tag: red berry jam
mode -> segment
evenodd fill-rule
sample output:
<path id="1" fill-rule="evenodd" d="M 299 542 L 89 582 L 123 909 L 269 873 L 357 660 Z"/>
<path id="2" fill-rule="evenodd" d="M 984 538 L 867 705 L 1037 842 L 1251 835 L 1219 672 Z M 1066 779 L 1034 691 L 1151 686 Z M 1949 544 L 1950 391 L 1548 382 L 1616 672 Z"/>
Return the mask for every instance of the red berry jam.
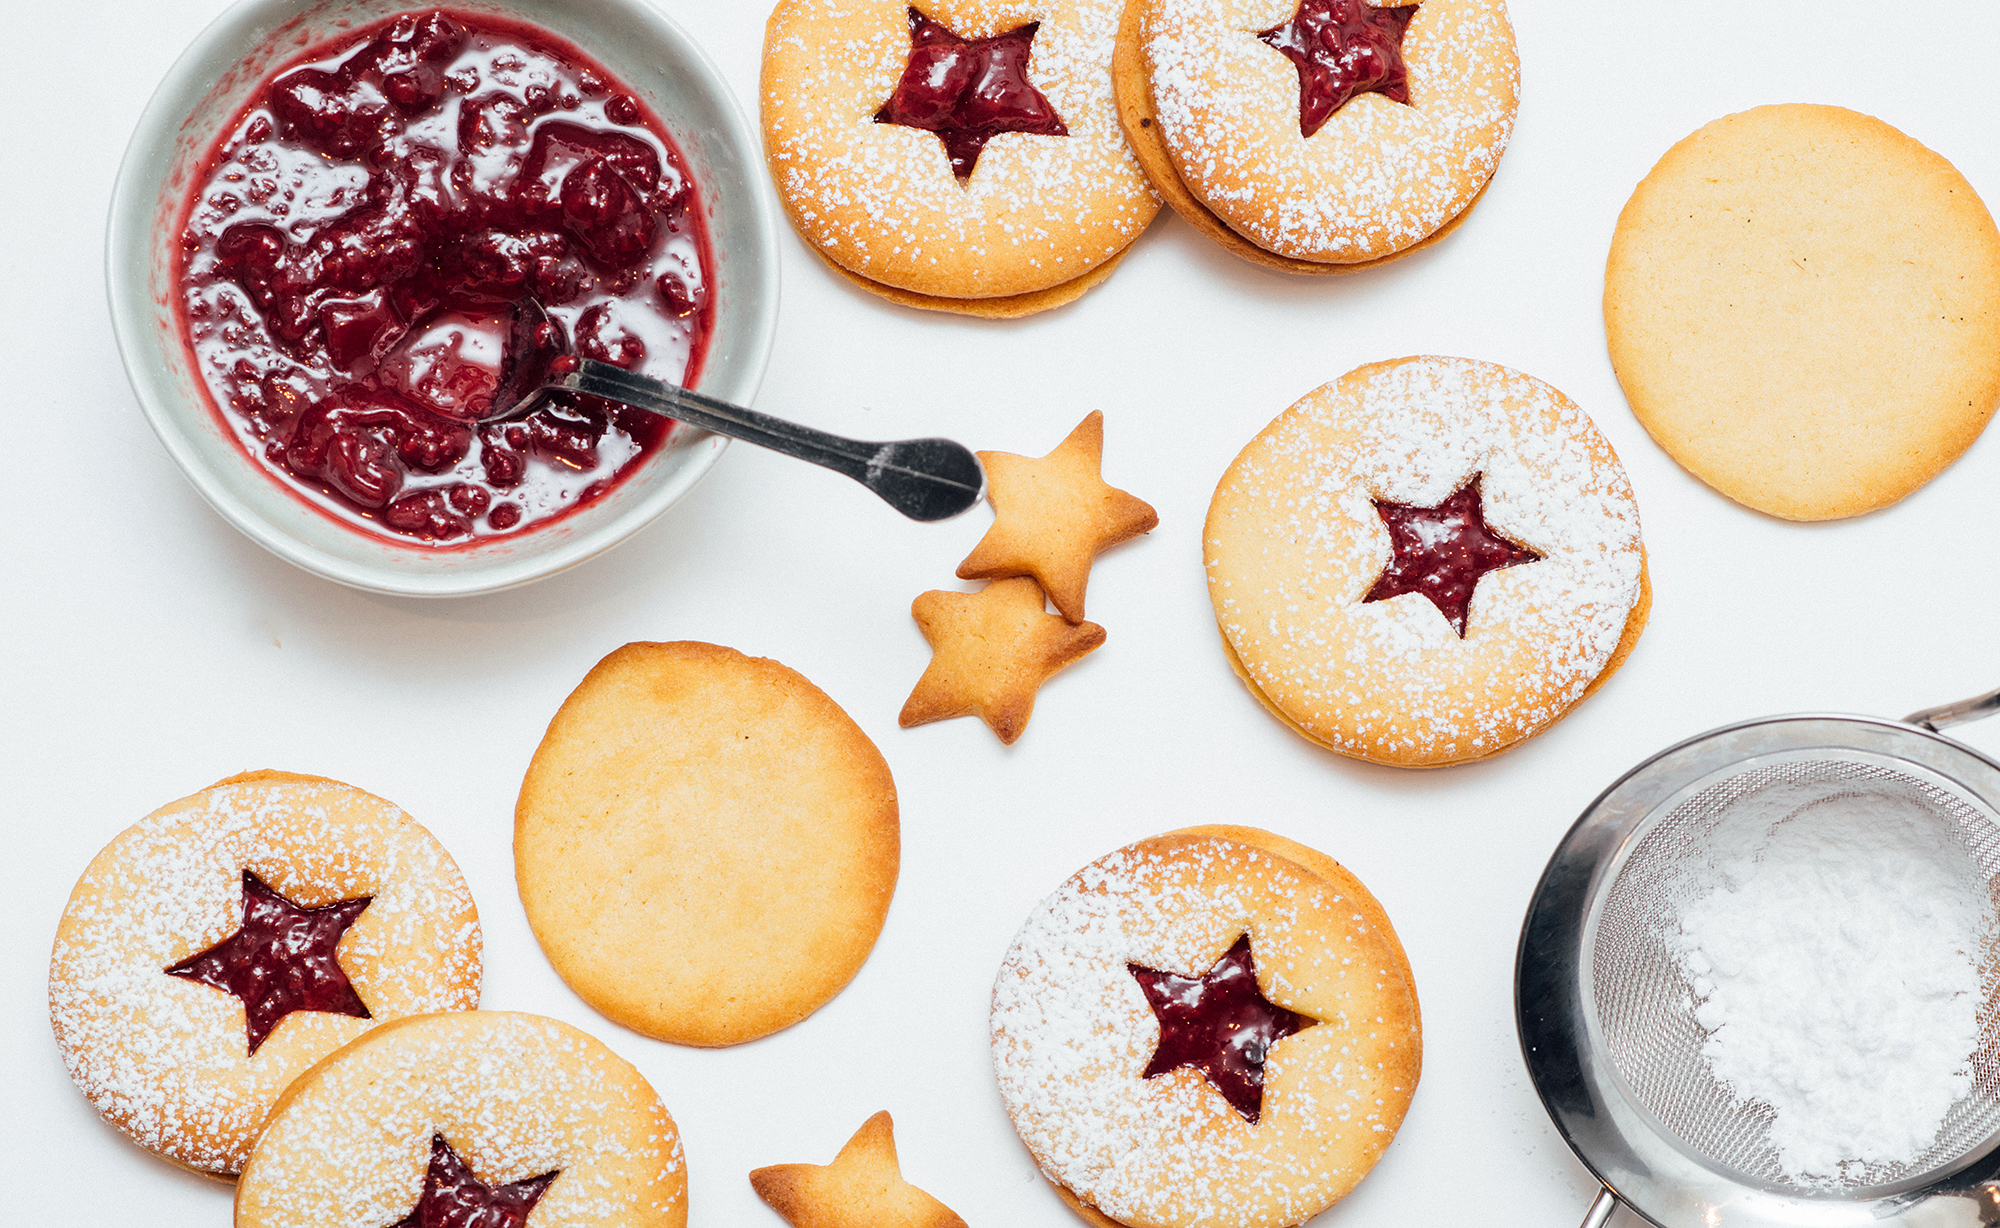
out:
<path id="1" fill-rule="evenodd" d="M 1068 130 L 1048 99 L 1029 79 L 1027 69 L 1039 22 L 1032 22 L 991 38 L 968 40 L 911 7 L 907 10 L 913 44 L 906 68 L 889 100 L 879 109 L 874 121 L 931 131 L 939 135 L 956 178 L 969 178 L 985 145 L 994 136 L 1007 131 L 1066 137 Z"/>
<path id="2" fill-rule="evenodd" d="M 169 975 L 194 980 L 238 997 L 244 1007 L 248 1052 L 253 1055 L 276 1025 L 293 1011 L 317 1011 L 371 1018 L 336 957 L 339 941 L 372 902 L 370 895 L 315 908 L 301 908 L 246 869 L 242 875 L 242 922 L 238 930 L 223 941 L 164 970 Z"/>
<path id="3" fill-rule="evenodd" d="M 1364 0 L 1302 0 L 1292 21 L 1259 33 L 1257 37 L 1286 56 L 1295 65 L 1300 81 L 1300 135 L 1310 137 L 1341 107 L 1358 94 L 1378 92 L 1398 103 L 1409 103 L 1406 67 L 1401 50 L 1403 37 L 1418 6 L 1377 7 Z"/>
<path id="4" fill-rule="evenodd" d="M 1267 1001 L 1258 985 L 1249 937 L 1246 932 L 1202 977 L 1192 978 L 1130 964 L 1127 969 L 1137 979 L 1161 1027 L 1160 1041 L 1142 1077 L 1154 1078 L 1184 1066 L 1198 1069 L 1248 1123 L 1255 1124 L 1261 1117 L 1264 1067 L 1269 1050 L 1280 1040 L 1315 1025 L 1319 1021 Z"/>
<path id="5" fill-rule="evenodd" d="M 1378 500 L 1374 505 L 1389 534 L 1393 556 L 1363 600 L 1363 604 L 1415 592 L 1429 598 L 1460 638 L 1465 636 L 1470 603 L 1479 580 L 1489 572 L 1541 560 L 1540 554 L 1492 532 L 1485 518 L 1478 474 L 1440 503 L 1429 508 Z"/>
<path id="6" fill-rule="evenodd" d="M 522 1228 L 535 1205 L 560 1174 L 560 1170 L 497 1187 L 480 1181 L 442 1134 L 433 1134 L 430 1160 L 417 1204 L 409 1214 L 388 1228 Z"/>
<path id="7" fill-rule="evenodd" d="M 709 246 L 692 183 L 670 134 L 632 95 L 578 49 L 534 27 L 486 15 L 439 11 L 391 17 L 310 50 L 262 84 L 219 142 L 186 206 L 178 303 L 196 363 L 226 423 L 252 454 L 316 505 L 351 523 L 423 543 L 461 543 L 547 524 L 600 496 L 668 438 L 671 422 L 595 398 L 558 394 L 529 416 L 497 425 L 477 424 L 507 380 L 527 297 L 545 308 L 558 348 L 684 385 L 697 379 L 711 328 Z"/>

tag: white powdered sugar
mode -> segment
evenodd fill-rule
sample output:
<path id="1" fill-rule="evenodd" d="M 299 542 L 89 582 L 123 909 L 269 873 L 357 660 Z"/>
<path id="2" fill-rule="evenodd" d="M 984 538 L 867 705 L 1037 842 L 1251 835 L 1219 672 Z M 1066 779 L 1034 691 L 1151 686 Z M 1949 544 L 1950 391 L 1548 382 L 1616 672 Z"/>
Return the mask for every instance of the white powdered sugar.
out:
<path id="1" fill-rule="evenodd" d="M 531 1213 L 534 1228 L 636 1228 L 685 1222 L 684 1160 L 676 1127 L 642 1075 L 588 1035 L 559 1021 L 526 1014 L 472 1011 L 407 1020 L 381 1031 L 305 1077 L 267 1127 L 238 1189 L 237 1223 L 249 1225 L 314 1225 L 318 1228 L 384 1228 L 408 1215 L 421 1196 L 434 1133 L 442 1135 L 481 1183 L 498 1186 L 558 1172 Z"/>
<path id="2" fill-rule="evenodd" d="M 1005 957 L 995 984 L 992 1016 L 994 1068 L 1009 1114 L 1044 1173 L 1114 1219 L 1128 1225 L 1199 1224 L 1207 1228 L 1304 1221 L 1347 1192 L 1388 1144 L 1414 1087 L 1418 1046 L 1414 1007 L 1393 935 L 1372 921 L 1380 913 L 1288 862 L 1234 841 L 1166 836 L 1111 853 L 1080 871 L 1033 911 Z M 1250 1126 L 1202 1077 L 1187 1071 L 1148 1080 L 1142 1076 L 1160 1039 L 1158 1023 L 1129 964 L 1199 977 L 1244 933 L 1271 1001 L 1321 1020 L 1270 1049 L 1260 1121 Z"/>
<path id="3" fill-rule="evenodd" d="M 1370 365 L 1308 395 L 1251 443 L 1222 481 L 1208 525 L 1207 557 L 1219 624 L 1259 691 L 1318 740 L 1367 757 L 1445 761 L 1489 753 L 1548 726 L 1578 700 L 1611 659 L 1641 592 L 1642 557 L 1636 504 L 1621 465 L 1584 412 L 1546 383 L 1496 365 L 1465 359 L 1423 357 Z M 1491 530 L 1540 554 L 1540 560 L 1484 574 L 1474 591 L 1463 638 L 1421 593 L 1363 602 L 1392 555 L 1375 500 L 1432 508 L 1476 476 Z"/>
<path id="4" fill-rule="evenodd" d="M 1811 804 L 1809 793 L 1783 787 L 1767 790 L 1753 801 L 1770 817 L 1729 825 L 1714 852 L 1714 886 L 1681 910 L 1675 946 L 1696 998 L 1695 1017 L 1707 1034 L 1701 1052 L 1714 1075 L 1739 1099 L 1769 1108 L 1769 1139 L 1788 1178 L 1838 1180 L 1849 1165 L 1904 1165 L 1930 1150 L 1948 1111 L 1972 1091 L 1971 1062 L 1981 1031 L 1982 973 L 1993 937 L 1993 906 L 1976 864 L 1943 823 L 1914 801 L 1887 794 L 1844 795 Z"/>
<path id="5" fill-rule="evenodd" d="M 1037 21 L 1028 74 L 1068 129 L 1067 137 L 1003 132 L 989 140 L 966 181 L 956 179 L 937 134 L 874 121 L 910 62 L 911 38 L 906 0 L 788 0 L 774 13 L 767 37 L 762 101 L 768 157 L 780 195 L 796 225 L 830 260 L 870 279 L 925 293 L 969 296 L 1024 292 L 1068 281 L 1122 251 L 1151 222 L 1159 203 L 1118 127 L 1110 68 L 1121 4 L 1116 0 L 942 0 L 920 6 L 923 13 L 967 39 L 991 37 Z"/>
<path id="6" fill-rule="evenodd" d="M 1256 36 L 1293 18 L 1297 0 L 1152 0 L 1144 29 L 1143 48 L 1163 136 L 1183 181 L 1213 212 L 1261 247 L 1299 259 L 1350 262 L 1392 255 L 1433 233 L 1468 207 L 1492 175 L 1510 139 L 1518 91 L 1513 34 L 1501 0 L 1424 0 L 1403 41 L 1410 103 L 1371 93 L 1352 98 L 1309 138 L 1299 132 L 1300 85 L 1293 63 Z"/>
<path id="7" fill-rule="evenodd" d="M 420 1012 L 469 1009 L 478 1003 L 481 945 L 476 910 L 458 869 L 436 840 L 398 809 L 357 789 L 324 780 L 221 785 L 156 812 L 118 836 L 85 871 L 63 916 L 50 968 L 51 1021 L 69 1074 L 100 1113 L 143 1145 L 191 1167 L 224 1174 L 240 1170 L 269 1106 L 301 1070 L 384 1019 Z M 305 1010 L 284 1017 L 254 1054 L 249 1054 L 242 1002 L 228 992 L 165 972 L 166 968 L 221 941 L 240 929 L 245 869 L 305 908 L 362 896 L 374 898 L 342 938 L 337 957 L 373 1020 Z"/>

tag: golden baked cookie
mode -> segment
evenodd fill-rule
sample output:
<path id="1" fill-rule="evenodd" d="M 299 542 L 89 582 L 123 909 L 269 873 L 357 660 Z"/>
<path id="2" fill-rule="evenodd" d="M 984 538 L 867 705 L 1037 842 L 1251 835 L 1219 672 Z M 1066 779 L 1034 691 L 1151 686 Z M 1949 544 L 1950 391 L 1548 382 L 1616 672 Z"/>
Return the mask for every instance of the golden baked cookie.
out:
<path id="1" fill-rule="evenodd" d="M 1000 452 L 978 452 L 987 476 L 987 498 L 994 508 L 995 522 L 956 571 L 960 579 L 994 579 L 1025 575 L 1034 577 L 1063 616 L 1073 623 L 1083 621 L 1085 592 L 1093 559 L 1102 550 L 1157 527 L 1158 517 L 1151 505 L 1102 481 L 1103 414 L 1093 410 L 1054 451 L 1038 459 Z"/>
<path id="2" fill-rule="evenodd" d="M 1636 503 L 1618 458 L 1581 409 L 1544 382 L 1491 363 L 1440 357 L 1413 357 L 1363 366 L 1305 396 L 1246 446 L 1218 485 L 1203 533 L 1210 592 L 1227 653 L 1255 696 L 1299 734 L 1346 755 L 1397 766 L 1434 767 L 1497 754 L 1553 724 L 1623 661 L 1643 628 L 1650 604 Z"/>
<path id="3" fill-rule="evenodd" d="M 1357 879 L 1324 854 L 1254 828 L 1204 825 L 1142 840 L 1086 865 L 1034 909 L 1003 960 L 995 985 L 991 1022 L 994 1063 L 1005 1108 L 1038 1165 L 1087 1221 L 1126 1228 L 1280 1228 L 1303 1223 L 1350 1192 L 1387 1149 L 1413 1095 L 1421 1066 L 1421 1021 L 1409 963 L 1383 910 Z"/>
<path id="4" fill-rule="evenodd" d="M 761 108 L 767 159 L 781 201 L 799 234 L 831 265 L 861 286 L 905 305 L 995 317 L 1019 316 L 1070 301 L 1099 282 L 1160 207 L 1122 134 L 1112 97 L 1109 69 L 1120 0 L 843 0 L 780 0 L 767 25 L 761 86 Z"/>
<path id="5" fill-rule="evenodd" d="M 475 1011 L 409 1018 L 386 1026 L 341 1049 L 298 1078 L 278 1104 L 236 1189 L 235 1228 L 416 1228 L 477 1223 L 481 1228 L 683 1228 L 687 1220 L 686 1169 L 675 1124 L 644 1077 L 593 1037 L 557 1020 L 521 1013 Z"/>
<path id="6" fill-rule="evenodd" d="M 895 887 L 900 849 L 896 791 L 886 762 L 862 730 L 823 692 L 788 667 L 713 644 L 631 643 L 603 658 L 562 705 L 530 763 L 517 804 L 514 847 L 518 885 L 530 924 L 558 974 L 591 1005 L 619 1024 L 659 1039 L 703 1047 L 740 1043 L 795 1024 L 834 996 L 860 969 L 880 932 Z"/>
<path id="7" fill-rule="evenodd" d="M 227 1177 L 241 1171 L 269 1111 L 295 1077 L 328 1054 L 388 1020 L 424 1012 L 469 1010 L 479 1003 L 482 943 L 476 910 L 460 871 L 437 841 L 398 807 L 355 787 L 319 777 L 261 771 L 235 776 L 162 808 L 117 836 L 89 865 L 72 893 L 57 930 L 50 974 L 51 1016 L 59 1049 L 72 1078 L 106 1120 L 163 1158 L 200 1172 Z"/>
<path id="8" fill-rule="evenodd" d="M 829 1165 L 787 1164 L 756 1169 L 748 1176 L 757 1193 L 795 1228 L 967 1228 L 964 1220 L 932 1196 L 903 1180 L 897 1158 L 890 1114 L 882 1110 L 869 1118 Z"/>
<path id="9" fill-rule="evenodd" d="M 1284 271 L 1313 274 L 1349 272 L 1411 254 L 1455 228 L 1488 185 L 1510 138 L 1518 100 L 1518 57 L 1503 0 L 1424 0 L 1420 5 L 1380 6 L 1361 0 L 1129 0 L 1118 39 L 1114 78 L 1121 119 L 1141 163 L 1167 203 L 1198 229 L 1239 256 Z"/>
<path id="10" fill-rule="evenodd" d="M 1835 107 L 1794 104 L 1761 107 L 1714 121 L 1673 147 L 1638 186 L 1620 216 L 1606 267 L 1604 311 L 1611 360 L 1636 416 L 1661 446 L 1696 477 L 1748 507 L 1789 519 L 1818 520 L 1854 515 L 1893 503 L 1927 482 L 1971 445 L 2000 403 L 2000 229 L 1971 186 L 1948 161 L 1878 119 Z"/>
<path id="11" fill-rule="evenodd" d="M 938 590 L 921 594 L 912 604 L 912 615 L 932 649 L 933 657 L 898 717 L 902 727 L 977 714 L 1004 744 L 1012 745 L 1026 728 L 1039 687 L 1050 677 L 1103 644 L 1107 635 L 1101 626 L 1087 622 L 1076 624 L 1046 612 L 1043 589 L 1030 577 L 997 580 L 975 594 Z"/>

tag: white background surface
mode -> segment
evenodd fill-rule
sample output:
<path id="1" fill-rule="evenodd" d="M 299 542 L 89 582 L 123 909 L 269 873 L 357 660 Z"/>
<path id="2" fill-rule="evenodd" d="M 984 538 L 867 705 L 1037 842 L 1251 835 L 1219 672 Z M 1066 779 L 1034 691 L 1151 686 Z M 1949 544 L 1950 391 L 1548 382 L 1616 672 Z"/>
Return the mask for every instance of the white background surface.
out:
<path id="1" fill-rule="evenodd" d="M 1372 1177 L 1315 1225 L 1575 1223 L 1595 1187 L 1549 1126 L 1522 1069 L 1510 1016 L 1513 943 L 1528 894 L 1554 843 L 1597 791 L 1646 754 L 1716 724 L 1775 711 L 1826 709 L 1893 715 L 1998 686 L 2000 439 L 1987 438 L 1926 489 L 1877 515 L 1817 527 L 1782 523 L 1732 505 L 1676 468 L 1631 418 L 1605 357 L 1599 304 L 1603 254 L 1628 191 L 1668 146 L 1711 118 L 1769 101 L 1833 102 L 1880 116 L 1952 159 L 1989 202 L 2000 201 L 2000 5 L 1974 0 L 1907 6 L 1809 1 L 1513 5 L 1525 85 L 1516 138 L 1484 203 L 1448 242 L 1388 269 L 1344 279 L 1289 279 L 1236 261 L 1165 213 L 1112 280 L 1070 308 L 1011 324 L 894 309 L 837 281 L 787 232 L 780 332 L 760 407 L 872 439 L 947 432 L 974 446 L 1040 455 L 1092 408 L 1107 413 L 1106 477 L 1157 506 L 1161 528 L 1100 558 L 1088 606 L 1109 644 L 1046 687 L 1030 729 L 1008 749 L 970 718 L 904 732 L 894 717 L 928 657 L 907 606 L 921 590 L 947 586 L 987 513 L 929 529 L 902 522 L 844 479 L 739 446 L 670 514 L 612 553 L 525 591 L 433 604 L 348 592 L 269 557 L 203 506 L 146 429 L 118 366 L 101 285 L 102 222 L 124 142 L 152 88 L 219 1 L 4 3 L 10 38 L 0 367 L 10 374 L 0 608 L 0 1047 L 0 1151 L 10 1175 L 0 1220 L 17 1224 L 225 1225 L 231 1190 L 150 1158 L 101 1122 L 65 1077 L 46 1023 L 45 961 L 72 882 L 107 839 L 154 808 L 235 771 L 266 766 L 334 776 L 394 799 L 440 836 L 469 877 L 486 926 L 486 1006 L 556 1015 L 595 1033 L 647 1073 L 684 1132 L 694 1224 L 779 1225 L 744 1180 L 755 1165 L 828 1159 L 869 1113 L 893 1110 L 905 1172 L 980 1228 L 1073 1223 L 1014 1138 L 993 1087 L 986 1047 L 987 994 L 997 961 L 1031 904 L 1084 862 L 1142 835 L 1199 821 L 1258 824 L 1327 851 L 1353 869 L 1387 906 L 1413 961 L 1426 1022 L 1424 1076 L 1403 1130 Z M 1212 486 L 1239 447 L 1301 393 L 1364 362 L 1418 351 L 1493 359 L 1554 382 L 1590 411 L 1621 454 L 1638 492 L 1657 596 L 1650 628 L 1620 676 L 1551 733 L 1489 764 L 1417 774 L 1353 763 L 1304 744 L 1261 711 L 1224 664 L 1203 582 L 1198 533 Z M 883 748 L 901 790 L 904 862 L 899 892 L 874 955 L 844 994 L 791 1031 L 727 1051 L 680 1050 L 600 1019 L 555 977 L 526 927 L 511 878 L 511 809 L 522 771 L 551 713 L 594 661 L 629 639 L 708 639 L 793 665 L 838 700 Z M 753 111 L 765 0 L 660 0 L 704 43 Z M 2000 749 L 2000 722 L 1967 740 Z"/>

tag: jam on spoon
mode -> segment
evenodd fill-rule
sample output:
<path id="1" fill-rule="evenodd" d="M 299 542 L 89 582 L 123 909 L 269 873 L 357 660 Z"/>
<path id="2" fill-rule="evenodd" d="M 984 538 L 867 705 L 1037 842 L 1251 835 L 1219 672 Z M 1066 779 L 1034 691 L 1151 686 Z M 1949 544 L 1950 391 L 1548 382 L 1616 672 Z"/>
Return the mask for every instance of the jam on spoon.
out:
<path id="1" fill-rule="evenodd" d="M 990 38 L 967 40 L 912 7 L 908 11 L 912 42 L 909 62 L 892 95 L 875 115 L 875 121 L 931 131 L 940 137 L 955 175 L 962 181 L 970 176 L 983 148 L 992 137 L 1006 131 L 1066 137 L 1068 129 L 1044 94 L 1028 79 L 1027 68 L 1039 22 L 1032 22 Z"/>

